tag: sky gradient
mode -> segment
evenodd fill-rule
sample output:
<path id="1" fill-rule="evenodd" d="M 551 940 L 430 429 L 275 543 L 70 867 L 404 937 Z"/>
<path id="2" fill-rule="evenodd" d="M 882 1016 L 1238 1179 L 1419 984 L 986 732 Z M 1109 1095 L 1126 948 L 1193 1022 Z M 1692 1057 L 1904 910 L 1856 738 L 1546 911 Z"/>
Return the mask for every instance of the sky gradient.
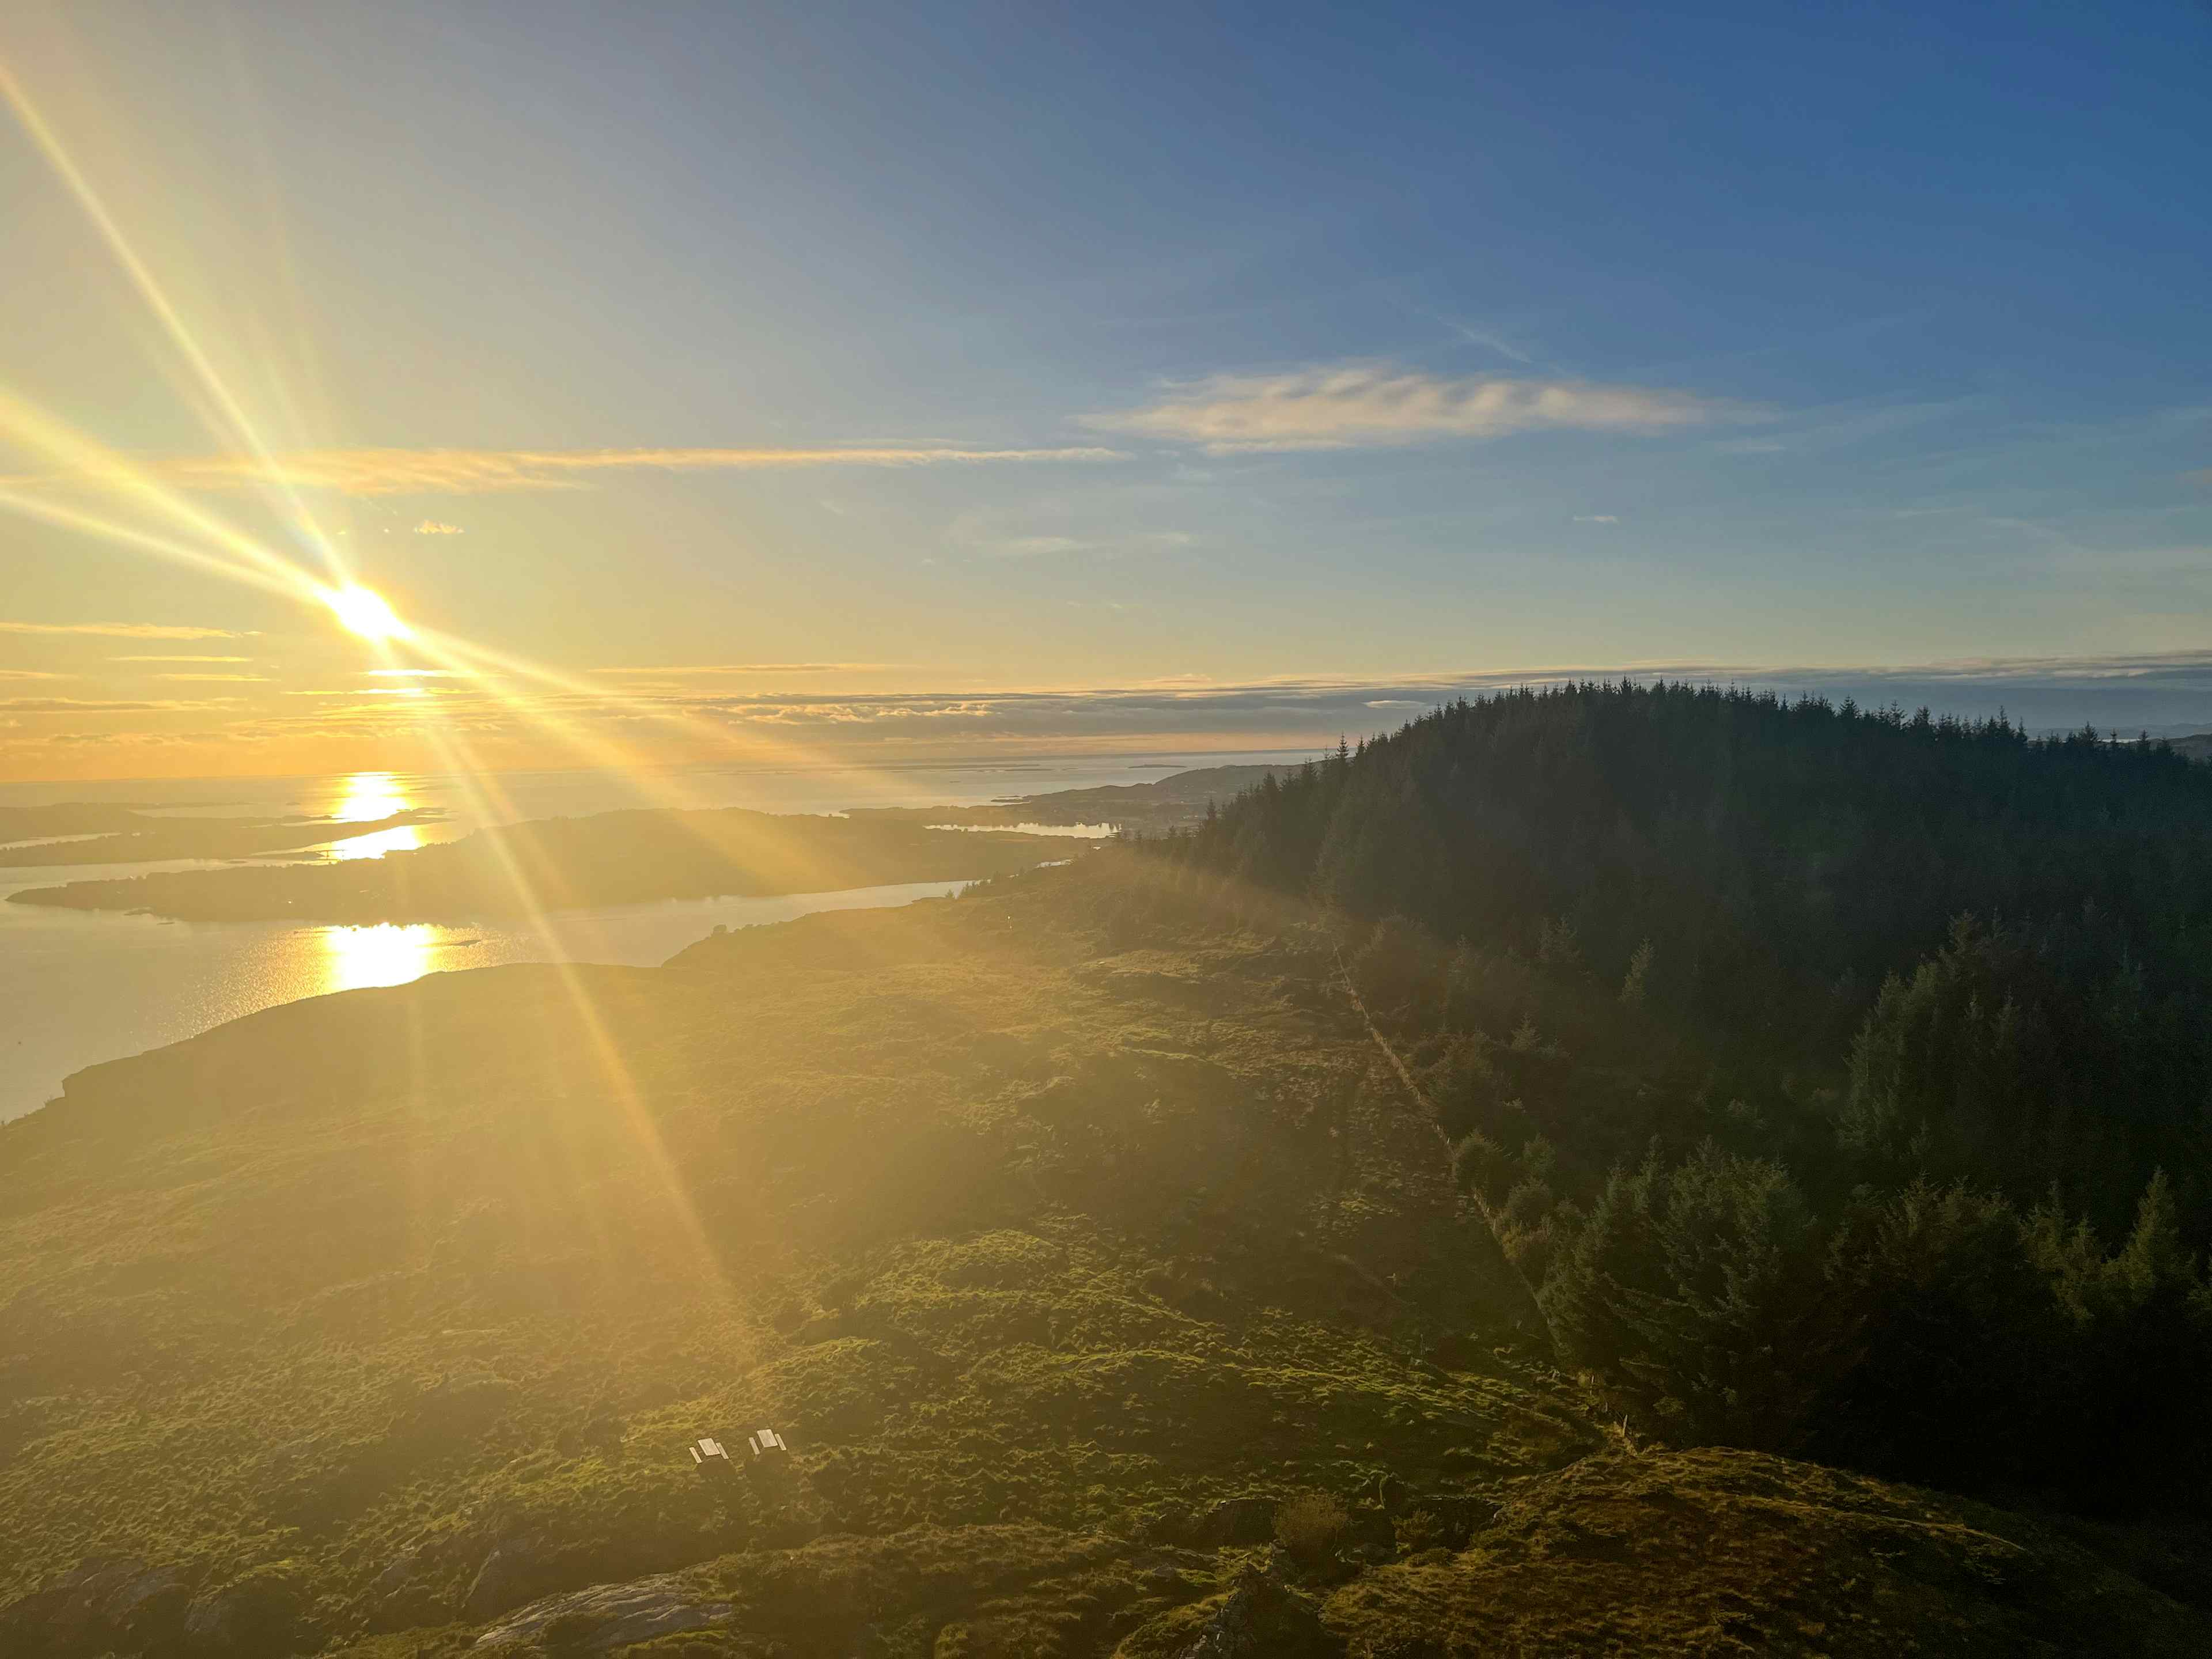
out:
<path id="1" fill-rule="evenodd" d="M 0 125 L 9 277 L 1 295 L 0 778 L 191 776 L 437 765 L 432 711 L 488 765 L 586 763 L 601 738 L 668 760 L 1285 743 L 1386 726 L 1441 696 L 1560 672 L 1670 672 L 2130 731 L 2212 728 L 2212 14 L 2201 6 L 1600 9 L 568 6 L 564 4 L 10 7 L 0 52 L 21 102 Z M 483 679 L 343 635 L 321 607 L 238 582 L 146 539 L 208 544 L 153 491 L 289 560 L 319 560 L 318 537 L 407 619 L 549 675 Z M 109 217 L 106 237 L 56 149 Z"/>

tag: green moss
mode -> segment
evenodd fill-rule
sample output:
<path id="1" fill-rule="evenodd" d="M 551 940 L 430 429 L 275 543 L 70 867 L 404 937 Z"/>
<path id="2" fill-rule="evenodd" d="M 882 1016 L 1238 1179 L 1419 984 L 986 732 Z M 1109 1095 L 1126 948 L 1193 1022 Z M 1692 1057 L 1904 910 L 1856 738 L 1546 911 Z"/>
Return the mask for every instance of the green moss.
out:
<path id="1" fill-rule="evenodd" d="M 1608 1581 L 1551 1599 L 1508 1542 L 1566 1535 L 1554 1510 L 1672 1502 L 1557 1483 L 1646 1478 L 1587 1460 L 1607 1443 L 1581 1389 L 1513 1335 L 1518 1288 L 1486 1231 L 1462 1215 L 1443 1144 L 1379 1065 L 1366 1030 L 1331 1000 L 1329 958 L 1301 939 L 1145 921 L 1140 950 L 1115 950 L 1110 872 L 1097 860 L 901 912 L 837 915 L 710 942 L 666 970 L 497 969 L 289 1006 L 73 1079 L 64 1103 L 0 1130 L 0 1646 L 49 1617 L 39 1595 L 87 1560 L 131 1558 L 204 1597 L 281 1568 L 306 1637 L 352 1659 L 445 1659 L 505 1611 L 585 1586 L 669 1572 L 732 1620 L 648 1643 L 655 1659 L 810 1651 L 1034 1656 L 1173 1652 L 1289 1495 L 1326 1493 L 1347 1516 L 1331 1620 L 1356 1638 L 1433 1622 L 1492 1633 L 1469 1598 L 1527 1596 L 1530 1632 L 1601 1630 Z M 1760 1538 L 1774 1510 L 1734 1489 L 1699 1504 L 1743 1573 L 1824 1584 L 1820 1562 Z M 703 1480 L 684 1448 L 769 1425 L 791 1440 L 788 1469 Z M 1504 1505 L 1507 1528 L 1462 1555 L 1399 1557 L 1391 1516 L 1425 1510 L 1454 1544 Z M 1663 1554 L 1618 1595 L 1656 1597 L 1683 1564 Z M 1832 1487 L 1806 1514 L 1852 1514 Z M 1530 1541 L 1528 1561 L 1580 1559 Z"/>
<path id="2" fill-rule="evenodd" d="M 1389 1641 L 1419 1635 L 1452 1652 L 1645 1653 L 2021 1656 L 2114 1652 L 2178 1656 L 2206 1650 L 2212 1619 L 2159 1595 L 2037 1524 L 1996 1509 L 1746 1451 L 1705 1451 L 1593 1458 L 1556 1477 L 1529 1483 L 1463 1553 L 1437 1551 L 1369 1572 L 1331 1597 L 1325 1615 L 1357 1652 L 1385 1650 Z"/>

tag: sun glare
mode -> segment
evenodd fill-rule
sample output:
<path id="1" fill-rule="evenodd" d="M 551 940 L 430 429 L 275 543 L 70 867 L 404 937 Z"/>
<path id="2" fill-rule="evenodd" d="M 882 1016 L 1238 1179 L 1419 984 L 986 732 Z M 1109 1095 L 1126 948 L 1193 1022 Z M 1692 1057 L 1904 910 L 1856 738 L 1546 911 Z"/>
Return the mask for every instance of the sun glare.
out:
<path id="1" fill-rule="evenodd" d="M 344 793 L 332 808 L 330 816 L 344 822 L 364 822 L 389 817 L 409 809 L 413 803 L 392 771 L 353 773 L 342 781 Z"/>
<path id="2" fill-rule="evenodd" d="M 327 992 L 405 984 L 430 971 L 437 931 L 427 924 L 361 926 L 322 928 L 323 977 Z"/>
<path id="3" fill-rule="evenodd" d="M 357 585 L 328 591 L 324 598 L 342 624 L 349 630 L 368 640 L 380 640 L 407 637 L 409 630 L 381 596 Z"/>

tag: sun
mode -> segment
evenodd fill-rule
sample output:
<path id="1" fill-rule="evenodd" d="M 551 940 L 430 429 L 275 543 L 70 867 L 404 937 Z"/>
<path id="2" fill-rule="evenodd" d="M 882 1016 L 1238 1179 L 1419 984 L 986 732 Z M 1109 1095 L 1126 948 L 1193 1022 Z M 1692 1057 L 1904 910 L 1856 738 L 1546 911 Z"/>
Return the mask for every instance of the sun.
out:
<path id="1" fill-rule="evenodd" d="M 410 631 L 381 596 L 363 586 L 350 586 L 327 591 L 323 597 L 344 628 L 369 641 L 406 637 Z"/>

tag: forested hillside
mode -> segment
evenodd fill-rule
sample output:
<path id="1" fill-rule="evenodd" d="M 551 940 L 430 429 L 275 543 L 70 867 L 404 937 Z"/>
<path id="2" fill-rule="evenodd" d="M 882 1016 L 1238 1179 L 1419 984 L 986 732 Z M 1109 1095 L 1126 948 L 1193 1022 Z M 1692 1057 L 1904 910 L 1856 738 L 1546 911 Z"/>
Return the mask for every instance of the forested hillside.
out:
<path id="1" fill-rule="evenodd" d="M 662 969 L 498 968 L 290 1005 L 76 1078 L 56 1105 L 0 1129 L 0 1651 L 12 1659 L 1458 1659 L 1489 1654 L 2197 1655 L 2212 1644 L 2212 1613 L 2185 1534 L 2040 1516 L 1752 1451 L 1671 1448 L 1553 1361 L 1538 1311 L 1454 1178 L 1449 1150 L 1376 1042 L 1308 908 L 1116 849 L 901 911 L 836 913 L 702 940 Z M 703 1476 L 685 1447 L 769 1424 L 788 1440 L 788 1462 Z"/>
<path id="2" fill-rule="evenodd" d="M 1696 688 L 1585 685 L 1448 706 L 1389 736 L 1247 793 L 1192 835 L 1148 844 L 1172 888 L 1306 900 L 1338 916 L 1356 981 L 1459 1148 L 1460 1173 L 1542 1301 L 1561 1352 L 1604 1375 L 1624 1407 L 1674 1438 L 1787 1448 L 1948 1485 L 2033 1486 L 2075 1507 L 2108 1511 L 2202 1502 L 2212 1316 L 2198 1262 L 2212 1223 L 2212 772 L 2160 746 L 2081 735 L 2036 741 L 2016 728 Z"/>
<path id="3" fill-rule="evenodd" d="M 1623 982 L 1580 964 L 1556 921 L 1534 945 L 1443 945 L 1412 921 L 1352 920 L 1207 866 L 1192 842 L 1114 848 L 903 910 L 820 915 L 702 940 L 663 969 L 498 968 L 291 1005 L 72 1079 L 61 1102 L 0 1129 L 0 1652 L 31 1659 L 447 1659 L 494 1651 L 539 1659 L 1462 1659 L 1474 1654 L 2192 1655 L 2212 1650 L 2202 1509 L 2205 1301 L 2165 1184 L 2140 1222 L 2100 1232 L 1983 1190 L 1857 1181 L 1839 1128 L 1850 1066 L 1748 1060 L 1658 998 L 1656 950 Z M 789 1458 L 713 1478 L 685 1450 L 702 1435 L 738 1449 L 763 1425 L 787 1437 Z"/>

